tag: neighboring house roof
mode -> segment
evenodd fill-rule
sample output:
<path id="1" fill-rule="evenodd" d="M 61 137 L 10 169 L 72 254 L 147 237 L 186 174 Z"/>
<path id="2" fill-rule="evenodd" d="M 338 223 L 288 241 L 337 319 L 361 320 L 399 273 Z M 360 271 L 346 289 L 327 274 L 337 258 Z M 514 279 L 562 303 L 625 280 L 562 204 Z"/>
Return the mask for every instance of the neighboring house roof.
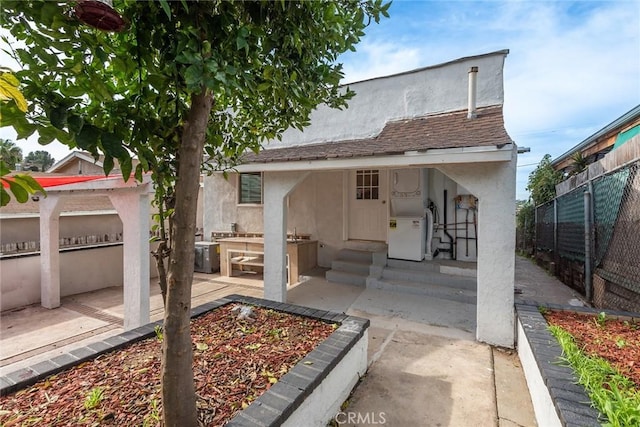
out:
<path id="1" fill-rule="evenodd" d="M 74 151 L 50 167 L 46 172 L 49 173 L 54 173 L 62 168 L 66 165 L 71 161 L 75 159 L 83 160 L 92 164 L 95 164 L 101 167 L 104 165 L 102 163 L 103 155 L 99 160 L 95 160 L 92 155 L 88 152 L 78 151 Z"/>
<path id="2" fill-rule="evenodd" d="M 95 165 L 102 168 L 105 156 L 101 154 L 96 160 L 91 153 L 82 151 L 74 151 L 71 153 L 47 170 L 48 173 L 54 173 L 59 171 L 67 166 L 71 161 L 76 160 L 82 160 Z M 117 174 L 121 173 L 121 171 L 118 160 L 114 158 L 114 168 L 110 174 Z M 133 169 L 138 163 L 138 159 L 132 159 Z"/>
<path id="3" fill-rule="evenodd" d="M 467 119 L 467 110 L 430 115 L 410 119 L 388 122 L 380 134 L 372 138 L 301 145 L 283 148 L 265 149 L 256 154 L 252 153 L 245 154 L 242 158 L 242 163 L 261 163 L 360 157 L 400 154 L 413 151 L 422 152 L 432 149 L 441 149 L 488 146 L 502 147 L 513 142 L 505 130 L 501 104 L 478 109 L 476 119 Z"/>
<path id="4" fill-rule="evenodd" d="M 636 132 L 628 132 L 634 128 L 640 126 L 640 104 L 593 134 L 552 161 L 551 164 L 556 170 L 562 170 L 572 166 L 573 161 L 572 156 L 576 153 L 580 152 L 584 157 L 595 156 L 590 162 L 598 160 L 597 157 L 601 157 L 615 147 L 616 148 L 623 142 L 630 139 Z M 626 134 L 624 141 L 619 138 L 622 134 Z"/>

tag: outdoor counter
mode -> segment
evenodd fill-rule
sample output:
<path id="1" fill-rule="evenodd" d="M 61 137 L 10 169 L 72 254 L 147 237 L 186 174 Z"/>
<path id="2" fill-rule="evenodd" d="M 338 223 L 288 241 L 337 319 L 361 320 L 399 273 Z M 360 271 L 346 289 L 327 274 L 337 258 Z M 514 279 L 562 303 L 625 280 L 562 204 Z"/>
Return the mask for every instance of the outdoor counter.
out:
<path id="1" fill-rule="evenodd" d="M 218 240 L 220 247 L 220 276 L 231 276 L 239 274 L 262 274 L 264 265 L 264 239 L 257 237 L 233 237 Z M 299 282 L 299 276 L 317 266 L 317 240 L 304 240 L 287 241 L 287 259 L 288 283 L 293 284 Z"/>

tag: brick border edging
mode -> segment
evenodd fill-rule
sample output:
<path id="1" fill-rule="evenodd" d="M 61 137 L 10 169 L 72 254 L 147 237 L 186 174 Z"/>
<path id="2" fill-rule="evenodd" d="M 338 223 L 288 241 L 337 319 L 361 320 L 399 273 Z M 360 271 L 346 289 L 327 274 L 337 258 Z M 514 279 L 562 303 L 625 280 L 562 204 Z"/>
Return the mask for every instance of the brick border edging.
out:
<path id="1" fill-rule="evenodd" d="M 191 309 L 191 318 L 195 318 L 221 306 L 233 303 L 250 304 L 287 313 L 316 319 L 341 325 L 332 334 L 309 353 L 271 387 L 245 409 L 237 414 L 228 422 L 227 426 L 274 426 L 282 424 L 294 411 L 306 397 L 310 395 L 313 391 L 361 338 L 370 325 L 370 320 L 344 314 L 234 294 Z M 4 396 L 28 387 L 47 377 L 108 352 L 119 349 L 129 344 L 154 336 L 156 326 L 163 326 L 160 320 L 82 347 L 22 369 L 10 373 L 0 378 L 0 396 Z"/>
<path id="2" fill-rule="evenodd" d="M 625 319 L 640 321 L 640 314 L 626 312 L 605 310 L 586 307 L 577 307 L 554 304 L 543 304 L 527 301 L 516 303 L 516 313 L 533 354 L 539 371 L 548 391 L 562 425 L 569 427 L 577 426 L 584 427 L 592 426 L 597 427 L 601 426 L 599 419 L 599 411 L 591 405 L 591 401 L 584 387 L 579 384 L 571 367 L 560 363 L 562 354 L 561 346 L 556 339 L 548 330 L 546 320 L 539 311 L 539 307 L 560 311 L 569 311 L 587 314 L 597 314 L 604 311 L 609 316 Z"/>

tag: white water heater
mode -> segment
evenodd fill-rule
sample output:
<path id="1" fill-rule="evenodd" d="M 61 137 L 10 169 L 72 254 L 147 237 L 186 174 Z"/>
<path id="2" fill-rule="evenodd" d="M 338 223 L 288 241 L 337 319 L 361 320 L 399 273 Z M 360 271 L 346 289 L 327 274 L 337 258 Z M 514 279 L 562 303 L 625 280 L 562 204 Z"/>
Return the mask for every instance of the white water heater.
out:
<path id="1" fill-rule="evenodd" d="M 391 211 L 388 234 L 388 258 L 419 261 L 425 258 L 425 246 L 426 237 L 425 216 L 426 188 L 423 169 L 414 168 L 392 170 L 390 175 L 391 185 Z"/>

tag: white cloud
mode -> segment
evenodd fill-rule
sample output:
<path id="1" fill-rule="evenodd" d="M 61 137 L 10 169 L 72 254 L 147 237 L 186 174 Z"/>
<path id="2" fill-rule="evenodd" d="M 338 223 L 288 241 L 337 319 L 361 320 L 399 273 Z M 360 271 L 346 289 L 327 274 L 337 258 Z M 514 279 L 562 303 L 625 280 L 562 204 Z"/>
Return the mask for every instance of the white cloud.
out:
<path id="1" fill-rule="evenodd" d="M 404 47 L 398 44 L 388 42 L 386 43 L 379 43 L 368 41 L 363 41 L 357 48 L 357 53 L 351 55 L 351 60 L 345 61 L 343 70 L 345 76 L 343 80 L 346 83 L 350 83 L 364 80 L 375 77 L 384 76 L 414 69 L 420 67 L 422 63 L 419 49 L 415 47 Z"/>
<path id="2" fill-rule="evenodd" d="M 462 57 L 508 48 L 510 52 L 505 64 L 505 120 L 507 131 L 519 145 L 531 147 L 531 151 L 519 164 L 536 163 L 547 153 L 558 156 L 635 106 L 640 99 L 640 10 L 635 2 L 626 1 L 608 2 L 585 1 L 571 2 L 508 1 L 472 2 L 461 1 L 443 2 L 421 2 L 397 1 L 390 7 L 391 18 L 371 27 L 357 53 L 344 56 L 347 81 L 390 74 L 436 64 Z M 525 188 L 528 175 L 536 166 L 520 166 L 518 170 L 518 198 L 527 198 Z"/>

